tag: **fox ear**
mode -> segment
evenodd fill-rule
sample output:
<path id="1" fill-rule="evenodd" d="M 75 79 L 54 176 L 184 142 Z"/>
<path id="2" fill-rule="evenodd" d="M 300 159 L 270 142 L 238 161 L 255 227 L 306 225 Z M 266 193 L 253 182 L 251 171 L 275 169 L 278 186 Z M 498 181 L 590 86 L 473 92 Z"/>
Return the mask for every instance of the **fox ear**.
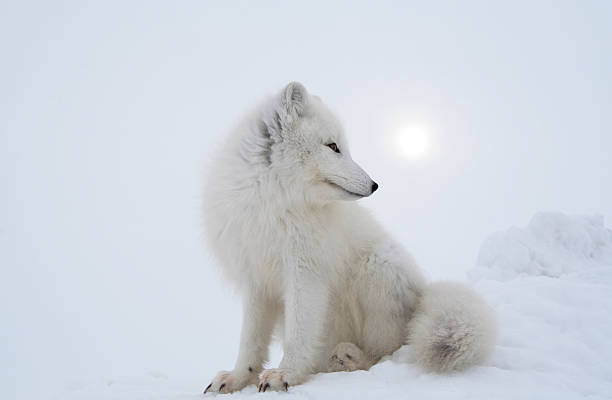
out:
<path id="1" fill-rule="evenodd" d="M 260 127 L 261 137 L 265 138 L 266 142 L 270 144 L 269 140 L 276 142 L 282 141 L 284 134 L 294 121 L 304 115 L 309 99 L 309 95 L 306 89 L 301 83 L 295 82 L 291 82 L 282 90 L 273 107 L 264 112 L 262 123 Z"/>
<path id="2" fill-rule="evenodd" d="M 309 99 L 309 95 L 305 87 L 300 82 L 290 82 L 283 90 L 281 94 L 281 107 L 284 112 L 287 122 L 291 122 L 304 114 Z"/>

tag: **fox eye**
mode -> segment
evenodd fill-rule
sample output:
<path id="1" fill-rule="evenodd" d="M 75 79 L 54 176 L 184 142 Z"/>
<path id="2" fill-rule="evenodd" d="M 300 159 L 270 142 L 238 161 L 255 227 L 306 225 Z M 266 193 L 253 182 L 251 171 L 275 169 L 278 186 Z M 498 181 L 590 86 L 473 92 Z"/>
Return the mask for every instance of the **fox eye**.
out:
<path id="1" fill-rule="evenodd" d="M 349 354 L 345 354 L 346 358 L 350 360 L 352 360 L 352 358 Z"/>
<path id="2" fill-rule="evenodd" d="M 329 143 L 331 144 L 327 144 L 327 148 L 328 147 L 334 151 L 334 152 L 339 153 L 340 153 L 340 151 L 336 143 Z"/>

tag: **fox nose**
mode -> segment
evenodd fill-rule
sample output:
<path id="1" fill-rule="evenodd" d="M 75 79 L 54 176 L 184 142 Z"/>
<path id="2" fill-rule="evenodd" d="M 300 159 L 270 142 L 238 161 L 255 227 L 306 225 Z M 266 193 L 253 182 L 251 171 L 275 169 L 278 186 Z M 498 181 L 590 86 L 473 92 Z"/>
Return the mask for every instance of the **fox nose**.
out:
<path id="1" fill-rule="evenodd" d="M 379 185 L 375 182 L 373 182 L 371 188 L 371 192 L 373 193 L 378 189 Z"/>

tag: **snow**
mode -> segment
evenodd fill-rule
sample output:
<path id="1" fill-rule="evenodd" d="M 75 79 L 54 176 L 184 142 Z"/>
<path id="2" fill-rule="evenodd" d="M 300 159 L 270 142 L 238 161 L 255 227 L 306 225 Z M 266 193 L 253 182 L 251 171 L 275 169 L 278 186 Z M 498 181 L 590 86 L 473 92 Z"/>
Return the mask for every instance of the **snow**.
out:
<path id="1" fill-rule="evenodd" d="M 476 267 L 469 275 L 473 278 L 488 278 L 500 280 L 514 279 L 517 275 L 558 277 L 568 274 L 581 274 L 602 267 L 612 265 L 612 233 L 604 227 L 603 216 L 569 216 L 559 213 L 539 213 L 534 216 L 526 229 L 513 227 L 506 231 L 493 234 L 485 242 L 481 248 Z"/>
<path id="2" fill-rule="evenodd" d="M 394 398 L 435 399 L 445 398 L 462 399 L 607 399 L 612 398 L 612 347 L 609 343 L 612 333 L 612 232 L 604 227 L 603 217 L 568 216 L 558 213 L 540 213 L 524 228 L 514 228 L 492 235 L 483 242 L 476 266 L 467 273 L 474 286 L 497 312 L 500 326 L 500 337 L 493 357 L 484 365 L 454 375 L 438 375 L 423 372 L 413 361 L 410 346 L 405 346 L 369 370 L 346 373 L 319 374 L 303 385 L 290 388 L 288 393 L 258 393 L 254 385 L 232 395 L 218 395 L 223 398 L 278 398 L 289 399 L 348 398 L 371 399 Z M 195 380 L 183 380 L 153 370 L 144 377 L 71 382 L 56 398 L 68 400 L 73 399 L 201 399 L 201 391 L 212 377 Z"/>

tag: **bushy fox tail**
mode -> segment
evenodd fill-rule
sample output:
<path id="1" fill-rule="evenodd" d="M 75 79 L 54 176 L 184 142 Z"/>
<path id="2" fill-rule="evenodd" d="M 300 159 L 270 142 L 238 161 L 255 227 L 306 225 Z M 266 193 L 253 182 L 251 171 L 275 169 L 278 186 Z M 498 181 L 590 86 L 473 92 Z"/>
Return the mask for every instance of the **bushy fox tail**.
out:
<path id="1" fill-rule="evenodd" d="M 429 285 L 424 291 L 413 317 L 410 321 L 408 326 L 409 336 L 408 341 L 412 346 L 416 354 L 418 363 L 428 370 L 436 372 L 446 372 L 461 370 L 484 361 L 489 357 L 493 350 L 497 335 L 497 323 L 492 309 L 485 303 L 483 299 L 470 288 L 462 284 L 447 282 L 436 282 Z"/>

